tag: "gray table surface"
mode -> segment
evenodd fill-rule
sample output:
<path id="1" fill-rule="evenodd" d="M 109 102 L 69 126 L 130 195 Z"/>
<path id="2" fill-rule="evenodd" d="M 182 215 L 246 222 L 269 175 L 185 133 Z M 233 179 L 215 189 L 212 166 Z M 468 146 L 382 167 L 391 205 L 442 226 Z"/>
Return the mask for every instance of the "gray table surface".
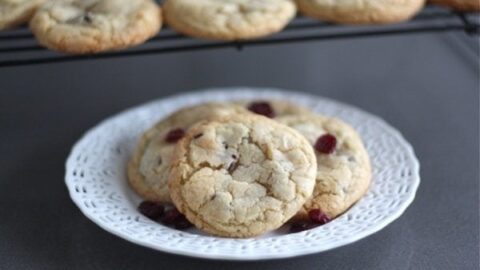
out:
<path id="1" fill-rule="evenodd" d="M 453 38 L 443 34 L 349 40 L 247 49 L 240 53 L 230 50 L 223 50 L 131 58 L 0 69 L 0 269 L 244 269 L 429 269 L 476 269 L 479 265 L 479 199 L 479 141 L 478 59 Z M 63 180 L 65 160 L 73 143 L 88 129 L 104 118 L 128 107 L 168 95 L 202 87 L 239 85 L 271 86 L 309 92 L 350 103 L 382 117 L 400 130 L 413 145 L 421 163 L 421 184 L 415 201 L 399 219 L 378 233 L 348 246 L 319 254 L 284 260 L 241 263 L 201 260 L 162 253 L 132 244 L 105 232 L 83 216 L 70 200 Z"/>

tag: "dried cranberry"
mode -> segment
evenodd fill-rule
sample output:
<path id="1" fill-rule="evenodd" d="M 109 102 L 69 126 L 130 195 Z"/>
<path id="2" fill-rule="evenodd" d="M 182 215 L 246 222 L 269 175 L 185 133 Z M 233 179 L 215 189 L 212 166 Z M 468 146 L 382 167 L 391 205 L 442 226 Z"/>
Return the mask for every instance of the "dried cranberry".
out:
<path id="1" fill-rule="evenodd" d="M 257 114 L 259 114 L 270 118 L 274 118 L 275 117 L 275 113 L 273 109 L 269 103 L 267 102 L 253 102 L 248 106 L 248 110 L 249 110 Z"/>
<path id="2" fill-rule="evenodd" d="M 170 143 L 174 143 L 176 142 L 185 136 L 185 132 L 183 129 L 179 128 L 168 131 L 170 132 L 166 135 L 165 140 L 166 142 Z"/>
<path id="3" fill-rule="evenodd" d="M 336 137 L 330 134 L 325 134 L 318 138 L 314 146 L 315 150 L 316 150 L 321 153 L 328 154 L 329 154 L 333 153 L 336 147 L 337 142 Z"/>
<path id="4" fill-rule="evenodd" d="M 315 223 L 321 225 L 325 224 L 331 221 L 330 218 L 319 209 L 313 209 L 308 212 L 308 213 L 310 220 Z"/>
<path id="5" fill-rule="evenodd" d="M 162 204 L 154 202 L 148 201 L 143 201 L 138 207 L 138 209 L 142 214 L 151 219 L 155 220 L 161 217 L 164 213 L 164 207 Z"/>
<path id="6" fill-rule="evenodd" d="M 167 225 L 171 225 L 174 224 L 177 219 L 178 218 L 183 215 L 175 208 L 173 208 L 171 209 L 166 211 L 161 221 L 165 224 Z"/>
<path id="7" fill-rule="evenodd" d="M 174 223 L 174 227 L 179 230 L 182 230 L 187 229 L 193 226 L 193 224 L 192 224 L 188 221 L 184 215 L 181 215 L 175 219 Z"/>
<path id="8" fill-rule="evenodd" d="M 307 230 L 312 229 L 320 225 L 313 223 L 305 221 L 298 221 L 300 222 L 293 223 L 290 227 L 290 231 L 291 233 L 295 233 Z"/>

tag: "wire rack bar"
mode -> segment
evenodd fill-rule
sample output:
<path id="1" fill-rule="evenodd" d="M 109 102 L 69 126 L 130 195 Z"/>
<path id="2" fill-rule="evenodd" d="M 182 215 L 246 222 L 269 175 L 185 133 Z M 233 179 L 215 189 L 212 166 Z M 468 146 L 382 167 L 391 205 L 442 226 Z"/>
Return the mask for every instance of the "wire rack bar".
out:
<path id="1" fill-rule="evenodd" d="M 287 44 L 297 42 L 322 41 L 335 40 L 351 38 L 360 38 L 410 34 L 431 33 L 453 31 L 464 31 L 470 35 L 479 33 L 480 26 L 477 22 L 473 22 L 467 18 L 468 13 L 461 13 L 435 8 L 427 8 L 410 22 L 389 26 L 345 26 L 316 21 L 303 18 L 298 18 L 280 33 L 268 38 L 249 41 L 235 42 L 224 42 L 208 41 L 190 38 L 167 30 L 162 30 L 160 34 L 152 38 L 145 44 L 133 49 L 92 55 L 66 55 L 51 52 L 36 44 L 33 36 L 26 28 L 10 32 L 0 33 L 0 67 L 7 67 L 78 61 L 147 55 L 227 48 L 235 48 L 239 50 L 248 46 L 261 46 L 279 44 Z"/>

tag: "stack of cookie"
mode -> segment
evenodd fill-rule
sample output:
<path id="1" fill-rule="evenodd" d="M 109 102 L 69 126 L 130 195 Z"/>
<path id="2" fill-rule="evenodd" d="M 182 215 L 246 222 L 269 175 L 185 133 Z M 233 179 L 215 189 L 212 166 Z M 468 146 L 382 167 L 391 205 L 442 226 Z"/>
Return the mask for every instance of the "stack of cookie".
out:
<path id="1" fill-rule="evenodd" d="M 353 128 L 338 119 L 315 114 L 304 108 L 281 101 L 265 102 L 210 103 L 197 105 L 180 110 L 163 119 L 143 134 L 128 167 L 128 179 L 133 189 L 146 200 L 138 209 L 152 219 L 159 219 L 164 223 L 180 229 L 187 228 L 190 223 L 205 232 L 222 237 L 248 237 L 257 236 L 278 228 L 289 221 L 293 222 L 292 231 L 304 230 L 326 223 L 344 212 L 365 194 L 371 180 L 371 173 L 369 157 L 360 138 Z M 164 213 L 164 208 L 172 204 L 171 209 Z"/>

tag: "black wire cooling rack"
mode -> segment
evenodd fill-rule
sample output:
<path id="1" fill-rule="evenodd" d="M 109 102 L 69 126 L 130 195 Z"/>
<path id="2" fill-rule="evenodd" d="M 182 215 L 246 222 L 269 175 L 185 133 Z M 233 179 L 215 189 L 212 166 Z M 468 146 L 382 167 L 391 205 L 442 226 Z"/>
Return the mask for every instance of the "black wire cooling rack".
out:
<path id="1" fill-rule="evenodd" d="M 224 48 L 234 48 L 240 51 L 245 47 L 292 43 L 297 42 L 320 41 L 354 38 L 377 37 L 382 36 L 457 31 L 462 31 L 476 39 L 480 31 L 479 13 L 460 13 L 433 6 L 426 6 L 423 11 L 410 21 L 393 25 L 369 26 L 349 26 L 326 23 L 303 17 L 298 17 L 281 32 L 266 38 L 249 41 L 235 42 L 222 42 L 197 39 L 178 34 L 167 28 L 162 29 L 159 34 L 144 44 L 127 50 L 91 55 L 68 55 L 56 53 L 48 50 L 37 44 L 33 36 L 26 27 L 8 31 L 0 32 L 0 67 L 5 67 L 76 61 L 156 54 Z"/>

